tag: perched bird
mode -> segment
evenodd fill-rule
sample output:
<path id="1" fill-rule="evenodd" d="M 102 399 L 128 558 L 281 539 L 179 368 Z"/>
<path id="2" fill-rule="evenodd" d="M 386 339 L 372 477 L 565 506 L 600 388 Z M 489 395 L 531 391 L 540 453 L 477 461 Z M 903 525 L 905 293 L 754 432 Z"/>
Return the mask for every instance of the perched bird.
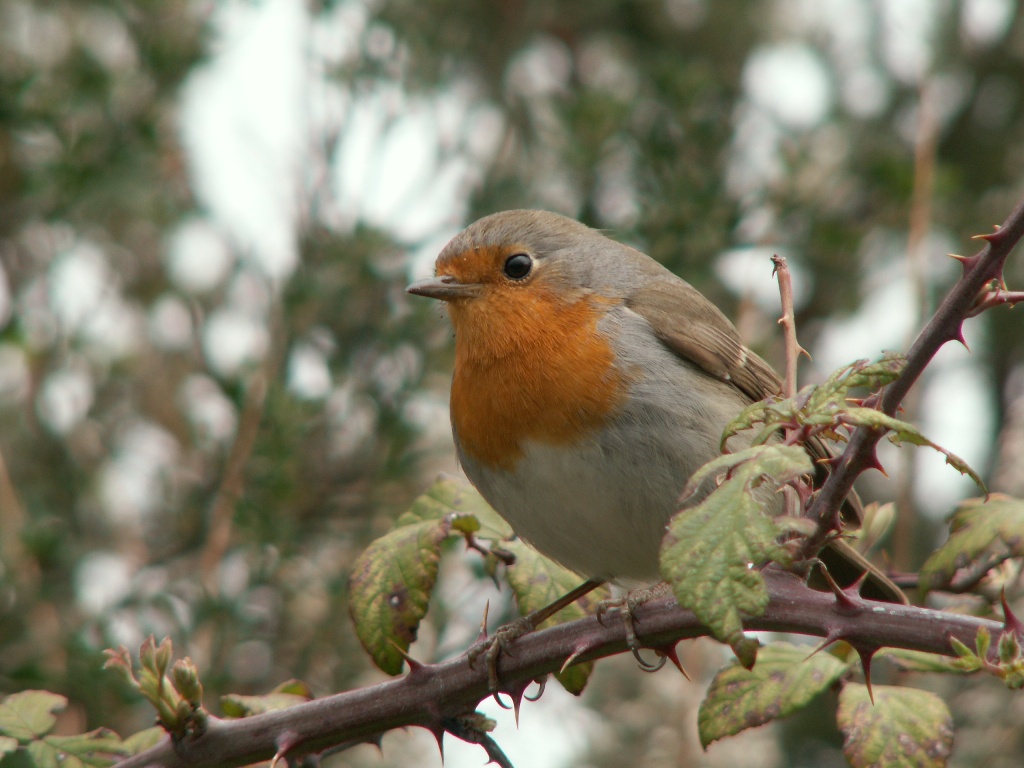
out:
<path id="1" fill-rule="evenodd" d="M 569 218 L 543 211 L 512 210 L 483 217 L 452 239 L 438 256 L 435 276 L 410 285 L 408 292 L 445 301 L 455 332 L 455 363 L 451 394 L 451 421 L 459 459 L 469 479 L 521 537 L 544 554 L 584 577 L 634 586 L 659 582 L 658 554 L 668 519 L 680 508 L 680 494 L 694 470 L 718 455 L 723 428 L 747 405 L 780 391 L 780 378 L 767 363 L 743 345 L 734 326 L 704 295 L 649 257 Z M 905 601 L 897 587 L 846 544 L 833 541 L 830 554 L 849 581 L 866 571 L 870 573 L 866 596 Z M 819 442 L 808 449 L 822 457 L 829 454 Z M 781 505 L 780 496 L 766 494 L 766 504 Z M 856 513 L 860 506 L 854 498 L 846 504 Z"/>

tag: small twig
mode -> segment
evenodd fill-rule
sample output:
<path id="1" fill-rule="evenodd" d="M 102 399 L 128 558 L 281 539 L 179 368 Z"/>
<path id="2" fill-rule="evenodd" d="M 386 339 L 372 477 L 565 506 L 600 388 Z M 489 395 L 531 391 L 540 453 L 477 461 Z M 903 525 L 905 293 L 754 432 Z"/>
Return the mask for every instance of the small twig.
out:
<path id="1" fill-rule="evenodd" d="M 0 560 L 5 566 L 4 570 L 15 580 L 21 582 L 34 581 L 39 574 L 38 564 L 21 542 L 26 518 L 25 511 L 9 473 L 2 451 L 0 451 Z"/>
<path id="2" fill-rule="evenodd" d="M 206 543 L 200 558 L 200 575 L 204 586 L 212 595 L 218 591 L 216 575 L 221 562 L 230 544 L 236 506 L 242 495 L 245 469 L 254 448 L 262 419 L 269 385 L 279 368 L 284 346 L 282 336 L 279 310 L 274 309 L 271 323 L 274 338 L 271 347 L 259 369 L 251 376 L 241 412 L 235 437 L 225 467 L 222 479 L 211 507 L 209 530 Z"/>
<path id="3" fill-rule="evenodd" d="M 797 392 L 797 367 L 799 354 L 809 355 L 805 349 L 800 346 L 797 339 L 791 276 L 786 259 L 778 255 L 773 255 L 771 259 L 774 266 L 773 273 L 778 279 L 782 308 L 782 315 L 777 322 L 783 326 L 785 343 L 785 378 L 783 392 L 783 398 L 794 398 Z"/>

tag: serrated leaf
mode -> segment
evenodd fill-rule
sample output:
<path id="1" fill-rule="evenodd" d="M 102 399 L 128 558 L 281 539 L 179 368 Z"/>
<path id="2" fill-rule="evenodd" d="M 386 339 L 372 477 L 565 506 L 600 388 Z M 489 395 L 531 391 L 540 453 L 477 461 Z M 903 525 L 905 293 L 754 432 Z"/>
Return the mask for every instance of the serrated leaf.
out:
<path id="1" fill-rule="evenodd" d="M 827 653 L 819 653 L 811 656 L 808 648 L 785 643 L 774 643 L 760 649 L 753 669 L 749 670 L 736 663 L 722 669 L 715 676 L 699 709 L 698 726 L 702 746 L 706 748 L 713 741 L 791 714 L 801 709 L 840 678 L 848 668 L 848 664 Z"/>
<path id="2" fill-rule="evenodd" d="M 919 768 L 941 768 L 946 765 L 952 750 L 953 734 L 952 718 L 944 702 L 932 692 L 902 687 L 873 685 L 874 705 L 864 685 L 850 683 L 844 686 L 840 694 L 837 721 L 844 738 L 844 754 L 854 768 L 905 768 L 910 765 Z"/>
<path id="3" fill-rule="evenodd" d="M 490 506 L 473 486 L 463 479 L 441 472 L 435 480 L 396 521 L 395 528 L 430 520 L 439 520 L 451 515 L 471 515 L 478 521 L 480 533 L 487 538 L 500 539 L 509 538 L 512 534 L 512 528 Z"/>
<path id="4" fill-rule="evenodd" d="M 681 499 L 685 500 L 694 494 L 707 478 L 731 472 L 743 464 L 743 470 L 751 479 L 751 483 L 761 476 L 767 476 L 779 485 L 794 480 L 803 475 L 813 473 L 813 465 L 807 453 L 800 445 L 756 445 L 734 453 L 723 454 L 708 462 L 695 471 L 681 494 Z"/>
<path id="5" fill-rule="evenodd" d="M 397 528 L 372 543 L 356 560 L 350 582 L 350 611 L 359 639 L 377 666 L 390 675 L 400 674 L 404 660 L 400 651 L 406 651 L 415 639 L 419 624 L 426 612 L 437 574 L 442 544 L 451 531 L 451 518 L 431 519 Z"/>
<path id="6" fill-rule="evenodd" d="M 123 744 L 126 754 L 131 755 L 138 754 L 158 744 L 167 736 L 167 732 L 159 726 L 155 726 L 138 732 L 124 739 Z"/>
<path id="7" fill-rule="evenodd" d="M 0 702 L 0 734 L 12 737 L 22 742 L 26 742 L 44 735 L 50 731 L 56 723 L 54 712 L 62 711 L 67 705 L 67 698 L 47 691 L 28 690 L 9 695 Z"/>
<path id="8" fill-rule="evenodd" d="M 907 671 L 945 673 L 953 672 L 962 673 L 972 670 L 965 669 L 961 659 L 913 650 L 896 648 L 885 648 L 878 652 L 874 658 L 886 657 L 899 668 Z M 975 658 L 971 652 L 971 658 Z"/>
<path id="9" fill-rule="evenodd" d="M 1024 556 L 1024 501 L 1003 494 L 993 493 L 987 499 L 979 498 L 965 500 L 950 518 L 950 538 L 927 559 L 921 571 L 921 585 L 926 590 L 948 583 L 957 570 L 975 561 L 998 542 L 1013 556 Z"/>
<path id="10" fill-rule="evenodd" d="M 757 644 L 743 635 L 742 616 L 759 616 L 767 606 L 768 596 L 763 576 L 757 568 L 770 561 L 788 565 L 792 556 L 777 541 L 785 526 L 765 514 L 752 489 L 768 473 L 781 483 L 812 471 L 811 458 L 798 446 L 771 445 L 740 452 L 753 457 L 732 468 L 732 476 L 697 505 L 679 512 L 670 521 L 660 554 L 661 575 L 671 586 L 679 604 L 692 610 L 717 638 L 730 644 L 744 666 L 753 665 Z"/>
<path id="11" fill-rule="evenodd" d="M 947 463 L 962 474 L 968 475 L 983 491 L 987 489 L 982 478 L 967 462 L 957 455 L 928 439 L 912 424 L 890 416 L 872 408 L 848 407 L 843 410 L 842 421 L 850 426 L 889 430 L 890 440 L 896 444 L 907 442 L 918 446 L 929 447 L 943 455 Z"/>
<path id="12" fill-rule="evenodd" d="M 545 607 L 577 587 L 586 579 L 548 559 L 520 540 L 515 539 L 503 544 L 503 548 L 515 556 L 515 563 L 507 568 L 507 578 L 521 613 L 525 615 Z M 565 608 L 542 624 L 541 628 L 580 619 L 592 614 L 602 600 L 608 599 L 610 593 L 606 587 L 600 587 Z M 592 661 L 571 666 L 563 672 L 556 673 L 555 677 L 566 690 L 575 695 L 582 693 L 593 667 Z"/>
<path id="13" fill-rule="evenodd" d="M 57 765 L 64 767 L 80 765 L 104 768 L 113 764 L 117 758 L 128 754 L 119 736 L 109 729 L 101 728 L 87 733 L 69 736 L 47 736 L 42 740 L 57 753 Z"/>

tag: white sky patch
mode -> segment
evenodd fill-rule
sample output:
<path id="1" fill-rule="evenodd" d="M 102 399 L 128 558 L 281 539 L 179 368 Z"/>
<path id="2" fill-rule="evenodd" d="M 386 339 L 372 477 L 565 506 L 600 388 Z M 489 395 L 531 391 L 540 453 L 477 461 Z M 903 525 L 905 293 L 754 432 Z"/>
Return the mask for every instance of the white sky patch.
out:
<path id="1" fill-rule="evenodd" d="M 224 444 L 235 435 L 237 424 L 237 412 L 233 403 L 224 393 L 215 380 L 205 375 L 193 374 L 186 379 L 180 388 L 178 398 L 179 404 L 193 428 L 199 433 L 201 438 Z"/>
<path id="2" fill-rule="evenodd" d="M 299 397 L 307 399 L 321 399 L 327 396 L 331 390 L 332 382 L 330 371 L 325 354 L 313 345 L 305 343 L 299 343 L 294 346 L 288 359 L 287 372 L 287 388 Z"/>
<path id="3" fill-rule="evenodd" d="M 185 85 L 182 98 L 182 132 L 197 196 L 239 247 L 240 251 L 254 260 L 274 280 L 286 278 L 297 265 L 296 223 L 299 212 L 301 170 L 307 158 L 306 40 L 309 24 L 304 4 L 286 0 L 268 0 L 259 4 L 235 0 L 215 6 L 215 54 L 209 63 L 195 70 Z"/>
<path id="4" fill-rule="evenodd" d="M 901 0 L 896 2 L 878 4 L 881 20 L 881 37 L 883 58 L 891 73 L 904 83 L 911 84 L 921 81 L 932 67 L 933 39 L 936 32 L 937 15 L 943 6 L 933 0 Z"/>
<path id="5" fill-rule="evenodd" d="M 495 147 L 494 133 L 501 133 L 489 109 L 471 109 L 467 98 L 451 91 L 435 100 L 407 97 L 388 89 L 352 102 L 347 109 L 332 172 L 339 219 L 345 229 L 360 220 L 387 230 L 402 242 L 416 243 L 433 236 L 444 221 L 461 221 L 468 187 L 475 177 L 472 163 L 477 153 L 489 155 Z M 463 146 L 479 129 L 489 140 Z"/>
<path id="6" fill-rule="evenodd" d="M 59 434 L 68 434 L 88 413 L 95 398 L 95 389 L 92 377 L 85 365 L 76 360 L 71 360 L 66 367 L 55 370 L 47 376 L 42 385 L 36 402 L 37 412 L 41 419 L 50 429 Z"/>
<path id="7" fill-rule="evenodd" d="M 964 0 L 961 6 L 961 26 L 965 35 L 971 42 L 982 45 L 990 45 L 999 41 L 1008 30 L 1018 3 L 1013 0 Z"/>
<path id="8" fill-rule="evenodd" d="M 107 612 L 130 594 L 134 568 L 125 556 L 114 552 L 94 551 L 84 555 L 78 564 L 73 582 L 78 604 L 86 612 L 94 616 L 98 616 Z"/>
<path id="9" fill-rule="evenodd" d="M 49 277 L 50 303 L 54 314 L 65 329 L 70 332 L 77 330 L 97 307 L 105 291 L 110 290 L 111 277 L 103 252 L 96 246 L 87 242 L 79 242 L 57 257 L 51 267 Z"/>
<path id="10" fill-rule="evenodd" d="M 224 280 L 233 262 L 233 256 L 222 235 L 215 226 L 203 218 L 193 217 L 180 222 L 170 237 L 166 248 L 165 259 L 170 277 L 182 290 L 191 293 L 200 293 L 213 289 Z"/>
<path id="11" fill-rule="evenodd" d="M 971 358 L 971 353 L 960 344 L 950 342 L 940 352 L 929 367 L 921 407 L 921 428 L 926 437 L 961 457 L 978 472 L 984 472 L 992 450 L 994 426 L 988 386 L 984 374 Z M 937 518 L 947 515 L 962 498 L 981 493 L 973 481 L 946 464 L 944 456 L 928 448 L 917 448 L 922 453 L 918 458 L 919 477 L 915 489 L 915 501 L 925 513 Z M 965 326 L 965 334 L 971 347 L 977 349 L 984 344 L 980 324 L 976 321 Z"/>
<path id="12" fill-rule="evenodd" d="M 777 316 L 781 310 L 781 302 L 777 279 L 772 273 L 773 267 L 771 257 L 775 255 L 788 256 L 783 249 L 761 246 L 750 246 L 730 249 L 721 254 L 715 261 L 715 272 L 723 284 L 737 296 L 753 299 L 764 312 Z M 791 258 L 786 261 L 791 275 L 795 304 L 797 308 L 803 305 L 810 294 L 807 273 Z"/>
<path id="13" fill-rule="evenodd" d="M 151 307 L 148 319 L 148 329 L 149 337 L 156 346 L 169 350 L 185 350 L 193 343 L 193 319 L 188 307 L 179 297 L 169 294 L 164 294 Z"/>
<path id="14" fill-rule="evenodd" d="M 744 88 L 752 101 L 775 117 L 780 123 L 792 129 L 805 130 L 818 125 L 826 116 L 832 105 L 833 95 L 828 73 L 817 54 L 807 46 L 796 42 L 758 49 L 747 60 L 743 75 Z"/>
<path id="15" fill-rule="evenodd" d="M 153 423 L 140 420 L 125 427 L 118 433 L 114 450 L 100 471 L 100 498 L 110 519 L 117 524 L 139 526 L 156 511 L 166 495 L 165 483 L 168 473 L 178 460 L 179 445 L 170 433 Z"/>
<path id="16" fill-rule="evenodd" d="M 203 329 L 202 337 L 205 353 L 213 369 L 225 376 L 233 376 L 240 372 L 243 366 L 257 362 L 263 358 L 269 345 L 269 334 L 265 323 L 250 313 L 229 307 L 216 310 L 211 313 Z"/>

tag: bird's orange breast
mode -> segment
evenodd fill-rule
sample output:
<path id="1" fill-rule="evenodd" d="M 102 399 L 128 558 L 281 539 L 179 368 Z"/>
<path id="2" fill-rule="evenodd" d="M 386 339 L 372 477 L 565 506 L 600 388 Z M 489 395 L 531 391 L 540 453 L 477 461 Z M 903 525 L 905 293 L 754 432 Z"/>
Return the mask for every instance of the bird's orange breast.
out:
<path id="1" fill-rule="evenodd" d="M 527 440 L 567 445 L 602 426 L 624 399 L 627 381 L 615 364 L 615 353 L 607 336 L 598 330 L 598 323 L 611 304 L 592 295 L 581 295 L 568 302 L 543 285 L 511 286 L 491 285 L 485 295 L 471 301 L 450 303 L 449 310 L 456 333 L 456 356 L 451 398 L 452 421 L 463 451 L 475 460 L 495 468 L 513 470 Z"/>

